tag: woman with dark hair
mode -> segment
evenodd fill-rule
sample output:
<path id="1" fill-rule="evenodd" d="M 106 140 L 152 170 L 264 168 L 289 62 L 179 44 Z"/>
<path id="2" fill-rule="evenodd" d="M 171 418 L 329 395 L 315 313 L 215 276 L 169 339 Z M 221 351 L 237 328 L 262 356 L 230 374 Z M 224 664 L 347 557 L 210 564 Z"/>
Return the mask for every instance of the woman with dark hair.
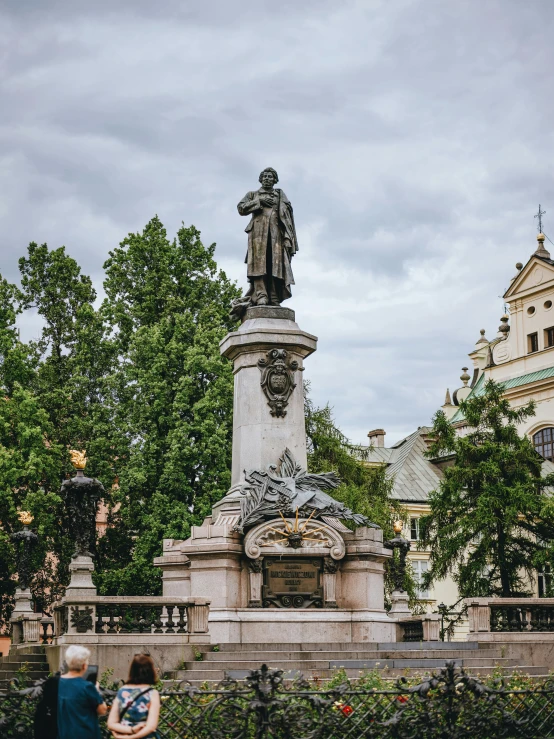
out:
<path id="1" fill-rule="evenodd" d="M 120 688 L 114 701 L 108 719 L 108 727 L 115 739 L 125 739 L 131 735 L 139 739 L 153 739 L 158 736 L 156 730 L 158 725 L 160 705 L 160 697 L 158 691 L 152 687 L 157 681 L 156 671 L 152 658 L 145 654 L 136 654 L 130 666 L 129 676 L 124 686 Z"/>

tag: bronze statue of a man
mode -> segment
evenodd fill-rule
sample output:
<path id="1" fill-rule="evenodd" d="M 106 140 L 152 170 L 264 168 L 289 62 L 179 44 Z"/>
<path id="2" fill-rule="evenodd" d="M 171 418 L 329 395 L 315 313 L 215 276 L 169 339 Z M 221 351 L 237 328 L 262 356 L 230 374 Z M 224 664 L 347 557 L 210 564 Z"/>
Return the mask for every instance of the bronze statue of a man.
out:
<path id="1" fill-rule="evenodd" d="M 236 313 L 243 311 L 250 305 L 279 305 L 285 300 L 291 297 L 291 286 L 294 282 L 290 261 L 292 257 L 298 250 L 298 246 L 294 222 L 292 205 L 282 190 L 274 187 L 278 181 L 277 172 L 272 168 L 265 168 L 258 177 L 262 186 L 257 190 L 248 192 L 238 204 L 238 211 L 241 216 L 252 215 L 251 219 L 245 230 L 248 234 L 247 273 L 250 286 L 244 298 L 236 302 L 241 304 L 233 307 Z"/>

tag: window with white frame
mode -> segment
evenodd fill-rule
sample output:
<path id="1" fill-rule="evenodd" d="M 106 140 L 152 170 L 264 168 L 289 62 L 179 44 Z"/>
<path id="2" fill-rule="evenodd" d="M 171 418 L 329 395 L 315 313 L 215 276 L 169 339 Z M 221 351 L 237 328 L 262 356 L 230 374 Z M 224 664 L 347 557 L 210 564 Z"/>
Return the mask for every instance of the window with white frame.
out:
<path id="1" fill-rule="evenodd" d="M 410 537 L 411 541 L 419 541 L 419 518 L 413 516 L 410 520 Z"/>
<path id="2" fill-rule="evenodd" d="M 411 560 L 411 564 L 417 587 L 417 598 L 423 600 L 429 600 L 429 590 L 422 588 L 423 577 L 429 568 L 429 562 L 426 560 Z"/>

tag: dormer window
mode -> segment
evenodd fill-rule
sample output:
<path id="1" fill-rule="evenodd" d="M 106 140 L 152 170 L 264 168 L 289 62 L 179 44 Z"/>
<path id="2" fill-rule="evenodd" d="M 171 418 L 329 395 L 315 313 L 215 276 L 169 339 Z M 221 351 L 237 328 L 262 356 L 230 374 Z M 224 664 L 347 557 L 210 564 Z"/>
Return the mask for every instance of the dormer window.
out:
<path id="1" fill-rule="evenodd" d="M 539 333 L 535 332 L 527 336 L 528 344 L 528 353 L 533 353 L 538 351 L 538 334 Z"/>
<path id="2" fill-rule="evenodd" d="M 545 344 L 545 348 L 553 347 L 554 345 L 554 327 L 550 327 L 550 328 L 545 329 L 544 334 Z"/>

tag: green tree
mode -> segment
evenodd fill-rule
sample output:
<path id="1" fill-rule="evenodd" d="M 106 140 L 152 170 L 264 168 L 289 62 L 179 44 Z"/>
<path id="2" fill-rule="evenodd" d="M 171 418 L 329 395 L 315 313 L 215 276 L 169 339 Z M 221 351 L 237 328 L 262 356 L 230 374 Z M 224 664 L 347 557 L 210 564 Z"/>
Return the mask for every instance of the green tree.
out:
<path id="1" fill-rule="evenodd" d="M 0 504 L 5 569 L 0 576 L 6 584 L 3 617 L 9 613 L 14 560 L 8 534 L 21 527 L 17 517 L 17 510 L 29 508 L 35 517 L 34 525 L 41 539 L 36 552 L 38 570 L 32 589 L 38 604 L 43 608 L 61 593 L 68 579 L 68 565 L 73 547 L 66 512 L 59 494 L 61 481 L 73 471 L 68 454 L 68 448 L 86 448 L 89 458 L 87 473 L 100 477 L 109 486 L 113 478 L 113 463 L 118 454 L 117 434 L 110 417 L 110 404 L 105 400 L 113 394 L 110 382 L 117 359 L 117 349 L 109 334 L 109 326 L 94 306 L 96 295 L 89 277 L 83 275 L 76 261 L 66 253 L 64 247 L 50 250 L 46 244 L 30 243 L 26 255 L 19 260 L 21 284 L 18 288 L 0 277 L 0 388 L 4 401 L 0 406 L 0 486 L 2 493 Z M 41 320 L 40 338 L 24 343 L 20 341 L 16 322 L 21 315 L 35 310 Z"/>
<path id="2" fill-rule="evenodd" d="M 315 407 L 309 396 L 309 383 L 305 383 L 305 413 L 309 471 L 314 473 L 335 470 L 343 483 L 333 493 L 333 497 L 347 505 L 353 511 L 364 515 L 383 529 L 384 541 L 394 537 L 393 526 L 394 520 L 405 518 L 405 510 L 399 503 L 390 497 L 393 484 L 393 479 L 387 477 L 384 466 L 372 466 L 368 464 L 369 450 L 351 444 L 336 425 L 331 409 L 328 404 L 322 408 Z M 411 570 L 407 569 L 405 586 L 413 606 L 416 602 L 416 586 Z M 390 597 L 393 588 L 390 574 L 387 567 L 385 582 L 386 597 Z"/>
<path id="3" fill-rule="evenodd" d="M 527 437 L 519 435 L 517 425 L 534 415 L 535 405 L 533 401 L 517 409 L 511 407 L 499 384 L 489 380 L 485 384 L 483 393 L 459 404 L 469 426 L 469 434 L 459 436 L 441 410 L 434 417 L 432 435 L 434 439 L 427 455 L 431 457 L 453 455 L 453 465 L 446 468 L 440 487 L 429 496 L 430 514 L 421 518 L 422 546 L 431 552 L 428 580 L 433 583 L 450 573 L 457 583 L 461 597 L 490 596 L 514 597 L 527 594 L 530 579 L 534 576 L 536 567 L 553 559 L 554 521 L 552 505 L 546 488 L 554 483 L 554 475 L 542 476 L 542 460 Z"/>
<path id="4" fill-rule="evenodd" d="M 17 288 L 0 277 L 0 520 L 2 524 L 0 531 L 0 622 L 8 618 L 13 605 L 15 562 L 14 551 L 9 536 L 23 527 L 17 517 L 20 510 L 29 510 L 35 518 L 33 527 L 39 535 L 39 545 L 34 553 L 35 567 L 39 574 L 32 586 L 34 597 L 42 606 L 59 592 L 52 576 L 53 562 L 46 557 L 47 553 L 55 549 L 59 534 L 60 497 L 53 491 L 44 489 L 50 480 L 59 478 L 62 450 L 54 439 L 54 429 L 40 401 L 30 387 L 35 374 L 37 355 L 20 341 L 15 321 L 19 312 Z"/>
<path id="5" fill-rule="evenodd" d="M 210 511 L 213 503 L 225 494 L 230 484 L 233 387 L 232 366 L 219 355 L 219 342 L 237 323 L 229 317 L 229 305 L 240 293 L 217 266 L 214 259 L 215 244 L 205 247 L 195 226 L 180 228 L 176 238 L 171 241 L 157 216 L 149 222 L 142 233 L 131 234 L 111 253 L 106 265 L 104 313 L 113 324 L 120 368 L 114 379 L 113 418 L 129 440 L 128 449 L 117 465 L 118 485 L 110 515 L 110 527 L 100 543 L 101 572 L 97 579 L 104 593 L 149 594 L 161 591 L 160 573 L 151 562 L 161 551 L 162 538 L 187 538 L 192 524 L 200 523 Z"/>
<path id="6" fill-rule="evenodd" d="M 109 478 L 113 443 L 106 402 L 111 389 L 108 380 L 117 362 L 117 350 L 114 342 L 109 339 L 109 327 L 103 315 L 94 308 L 96 293 L 88 276 L 82 274 L 78 263 L 65 252 L 65 247 L 50 250 L 46 244 L 30 243 L 26 257 L 20 259 L 21 284 L 19 310 L 36 310 L 42 321 L 41 335 L 38 340 L 30 342 L 30 348 L 39 359 L 31 385 L 55 427 L 56 441 L 67 449 L 86 445 L 89 460 L 87 473 Z M 59 483 L 71 469 L 67 455 L 58 477 Z"/>

